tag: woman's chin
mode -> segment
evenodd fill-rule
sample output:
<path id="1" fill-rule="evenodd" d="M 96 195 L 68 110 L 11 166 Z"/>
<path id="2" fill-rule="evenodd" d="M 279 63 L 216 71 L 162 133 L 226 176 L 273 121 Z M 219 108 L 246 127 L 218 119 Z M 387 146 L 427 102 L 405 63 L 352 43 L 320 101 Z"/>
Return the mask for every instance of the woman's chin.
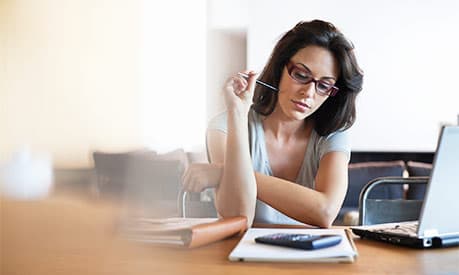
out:
<path id="1" fill-rule="evenodd" d="M 303 112 L 293 111 L 286 115 L 293 120 L 298 120 L 298 121 L 306 119 L 310 114 L 310 112 Z"/>

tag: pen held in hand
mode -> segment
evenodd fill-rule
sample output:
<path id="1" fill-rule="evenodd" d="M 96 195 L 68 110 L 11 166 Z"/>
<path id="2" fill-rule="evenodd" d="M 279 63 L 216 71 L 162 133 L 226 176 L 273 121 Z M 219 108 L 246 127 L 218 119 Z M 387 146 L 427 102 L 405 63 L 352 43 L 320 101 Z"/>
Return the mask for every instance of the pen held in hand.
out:
<path id="1" fill-rule="evenodd" d="M 257 79 L 256 82 L 256 83 L 271 89 L 272 90 L 276 92 L 278 92 L 278 88 L 275 87 L 271 85 Z M 249 75 L 242 73 L 238 72 L 238 74 L 246 79 L 250 78 L 249 77 Z"/>

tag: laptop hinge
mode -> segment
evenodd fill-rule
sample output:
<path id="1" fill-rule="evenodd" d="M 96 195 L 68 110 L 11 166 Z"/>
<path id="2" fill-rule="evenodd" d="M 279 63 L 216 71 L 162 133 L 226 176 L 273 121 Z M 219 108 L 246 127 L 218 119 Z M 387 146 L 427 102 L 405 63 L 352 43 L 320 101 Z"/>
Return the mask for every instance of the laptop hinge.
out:
<path id="1" fill-rule="evenodd" d="M 438 230 L 436 229 L 428 229 L 423 231 L 423 236 L 426 237 L 434 237 L 439 235 Z"/>

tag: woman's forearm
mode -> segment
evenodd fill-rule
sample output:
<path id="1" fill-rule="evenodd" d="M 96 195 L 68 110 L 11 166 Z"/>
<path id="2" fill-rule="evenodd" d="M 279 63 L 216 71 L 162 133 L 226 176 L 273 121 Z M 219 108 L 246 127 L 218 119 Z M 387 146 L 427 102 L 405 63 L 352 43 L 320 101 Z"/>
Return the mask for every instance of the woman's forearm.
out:
<path id="1" fill-rule="evenodd" d="M 315 188 L 311 189 L 286 180 L 258 173 L 256 173 L 257 191 L 258 199 L 270 205 L 278 210 L 295 219 L 308 224 L 317 225 L 321 227 L 329 227 L 337 216 L 343 202 L 347 190 L 348 180 L 347 167 L 348 157 L 345 153 L 339 152 L 330 152 L 323 156 L 320 163 L 320 167 L 315 180 Z"/>
<path id="2" fill-rule="evenodd" d="M 223 216 L 231 216 L 242 215 L 247 217 L 249 226 L 253 223 L 257 193 L 257 188 L 250 153 L 248 134 L 248 119 L 246 114 L 235 111 L 228 111 L 228 127 L 223 174 L 220 184 L 216 191 L 216 204 L 219 214 Z"/>
<path id="3" fill-rule="evenodd" d="M 320 226 L 321 227 L 329 227 L 336 216 L 335 209 L 325 194 L 317 191 L 286 180 L 258 173 L 256 173 L 258 195 L 258 199 L 275 208 L 281 212 L 294 219 L 307 224 Z"/>

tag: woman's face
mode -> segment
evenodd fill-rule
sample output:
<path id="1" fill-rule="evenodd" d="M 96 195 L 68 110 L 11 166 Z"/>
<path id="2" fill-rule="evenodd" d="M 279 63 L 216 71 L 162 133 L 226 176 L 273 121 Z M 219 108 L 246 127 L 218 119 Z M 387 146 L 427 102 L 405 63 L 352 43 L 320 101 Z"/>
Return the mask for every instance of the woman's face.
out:
<path id="1" fill-rule="evenodd" d="M 339 73 L 338 63 L 330 51 L 321 47 L 315 46 L 307 46 L 296 53 L 290 60 L 290 69 L 294 68 L 294 70 L 289 70 L 294 73 L 297 79 L 306 79 L 311 76 L 316 80 L 322 81 L 316 84 L 313 80 L 307 84 L 303 84 L 291 77 L 286 65 L 283 69 L 279 87 L 278 101 L 274 112 L 281 111 L 288 119 L 297 120 L 303 120 L 317 110 L 325 101 L 329 96 L 316 93 L 316 86 L 320 89 L 335 84 L 337 80 Z"/>

